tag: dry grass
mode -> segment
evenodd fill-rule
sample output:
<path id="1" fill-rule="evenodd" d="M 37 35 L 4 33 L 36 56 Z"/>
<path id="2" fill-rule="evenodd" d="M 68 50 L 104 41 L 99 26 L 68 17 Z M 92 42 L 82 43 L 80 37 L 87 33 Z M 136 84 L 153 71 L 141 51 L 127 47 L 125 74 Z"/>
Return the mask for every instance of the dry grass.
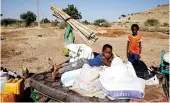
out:
<path id="1" fill-rule="evenodd" d="M 105 37 L 115 37 L 120 36 L 127 35 L 131 34 L 131 31 L 126 29 L 105 29 L 106 32 L 100 33 L 95 34 L 98 36 Z M 149 32 L 141 30 L 140 32 L 139 30 L 139 34 L 140 34 L 144 37 L 151 38 L 166 39 L 170 38 L 169 37 L 169 36 L 163 33 L 157 32 Z"/>
<path id="2" fill-rule="evenodd" d="M 168 39 L 170 37 L 168 35 L 157 32 L 150 32 L 140 31 L 139 33 L 144 37 L 154 38 L 163 39 Z"/>
<path id="3" fill-rule="evenodd" d="M 40 24 L 42 28 L 47 28 L 52 27 L 51 23 L 43 23 L 45 24 Z"/>
<path id="4" fill-rule="evenodd" d="M 20 55 L 24 52 L 22 51 L 18 51 L 14 50 L 17 49 L 12 46 L 7 46 L 3 45 L 1 48 L 1 57 L 4 58 L 11 58 L 11 57 Z"/>
<path id="5" fill-rule="evenodd" d="M 169 27 L 162 27 L 158 26 L 152 27 L 143 26 L 141 27 L 140 28 L 141 31 L 154 32 L 158 32 L 167 33 L 169 31 Z"/>
<path id="6" fill-rule="evenodd" d="M 111 30 L 107 29 L 107 33 L 99 33 L 95 34 L 98 36 L 107 37 L 115 37 L 119 36 L 126 35 L 129 33 L 123 30 L 115 29 L 113 30 L 112 28 Z"/>

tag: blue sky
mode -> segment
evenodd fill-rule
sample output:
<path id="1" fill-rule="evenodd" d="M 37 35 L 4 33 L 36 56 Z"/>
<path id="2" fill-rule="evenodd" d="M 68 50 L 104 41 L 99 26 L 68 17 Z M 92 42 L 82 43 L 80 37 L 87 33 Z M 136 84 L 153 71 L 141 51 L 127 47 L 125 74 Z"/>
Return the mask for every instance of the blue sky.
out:
<path id="1" fill-rule="evenodd" d="M 129 14 L 146 10 L 156 7 L 157 5 L 168 4 L 169 2 L 169 0 L 39 0 L 40 2 L 40 19 L 44 16 L 44 17 L 54 21 L 55 17 L 52 16 L 52 12 L 50 8 L 51 3 L 55 3 L 57 7 L 62 8 L 66 8 L 68 4 L 74 4 L 81 13 L 83 18 L 81 19 L 83 20 L 87 20 L 91 22 L 95 21 L 94 20 L 103 18 L 109 21 L 113 21 L 117 19 L 121 14 Z M 36 0 L 1 0 L 1 12 L 3 13 L 3 17 L 1 18 L 12 18 L 19 19 L 21 13 L 29 11 L 34 11 L 32 12 L 37 13 L 36 10 Z"/>

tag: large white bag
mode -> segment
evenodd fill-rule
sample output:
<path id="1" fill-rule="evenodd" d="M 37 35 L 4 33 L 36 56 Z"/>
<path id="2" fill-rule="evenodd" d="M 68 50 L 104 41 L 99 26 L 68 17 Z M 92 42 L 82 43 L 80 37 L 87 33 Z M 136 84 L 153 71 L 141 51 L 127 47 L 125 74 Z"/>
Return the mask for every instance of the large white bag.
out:
<path id="1" fill-rule="evenodd" d="M 140 78 L 132 77 L 128 76 L 130 77 L 121 78 L 118 82 L 112 83 L 107 83 L 102 81 L 104 80 L 100 79 L 100 81 L 102 84 L 102 90 L 107 94 L 113 98 L 143 98 L 144 96 L 145 80 L 144 80 Z"/>
<path id="2" fill-rule="evenodd" d="M 88 46 L 84 44 L 71 44 L 67 45 L 67 47 L 70 51 L 69 50 L 70 62 L 74 62 L 81 58 L 85 58 L 90 59 L 94 58 L 94 55 L 92 49 Z"/>
<path id="3" fill-rule="evenodd" d="M 100 78 L 99 78 L 102 85 L 102 90 L 107 94 L 113 98 L 143 98 L 144 96 L 145 80 L 142 79 L 137 77 L 133 67 L 131 63 L 130 62 L 124 63 L 122 62 L 120 58 L 116 58 L 116 59 L 112 61 L 112 63 L 111 67 L 106 68 L 106 70 L 102 73 L 101 74 Z"/>
<path id="4" fill-rule="evenodd" d="M 64 87 L 68 87 L 73 86 L 74 81 L 75 81 L 80 74 L 81 69 L 77 69 L 77 70 L 70 71 L 63 73 L 61 77 L 61 81 Z"/>

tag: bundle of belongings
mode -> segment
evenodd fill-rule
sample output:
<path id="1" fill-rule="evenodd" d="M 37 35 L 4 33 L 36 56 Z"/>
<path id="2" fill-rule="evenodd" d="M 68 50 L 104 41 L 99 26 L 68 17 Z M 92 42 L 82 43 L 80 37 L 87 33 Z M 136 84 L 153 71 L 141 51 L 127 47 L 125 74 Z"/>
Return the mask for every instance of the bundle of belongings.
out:
<path id="1" fill-rule="evenodd" d="M 22 94 L 24 90 L 24 80 L 22 79 L 20 75 L 16 74 L 15 72 L 9 71 L 5 68 L 1 67 L 0 70 L 0 79 L 1 83 L 0 81 L 1 86 L 0 91 L 0 101 L 3 102 L 16 102 L 21 100 L 22 98 Z"/>
<path id="2" fill-rule="evenodd" d="M 156 76 L 157 75 L 153 75 L 149 78 L 143 73 L 142 75 L 139 73 L 144 71 L 137 70 L 139 66 L 130 62 L 121 60 L 121 58 L 120 58 L 114 54 L 114 58 L 113 59 L 110 67 L 104 66 L 96 67 L 92 67 L 88 65 L 90 64 L 84 64 L 82 68 L 76 70 L 70 71 L 63 73 L 61 77 L 61 81 L 64 87 L 69 87 L 69 89 L 74 91 L 78 93 L 83 96 L 94 97 L 102 98 L 103 99 L 108 98 L 112 100 L 116 98 L 122 99 L 127 98 L 134 98 L 139 99 L 144 97 L 145 93 L 145 85 L 154 85 L 159 84 L 159 82 Z M 68 47 L 72 53 L 73 58 L 70 59 L 71 62 L 81 58 L 87 58 L 89 59 L 94 58 L 93 52 L 92 52 L 91 48 L 83 44 L 69 44 Z M 146 64 L 142 67 L 146 66 L 145 71 L 143 72 L 148 73 L 148 75 L 152 74 L 148 71 Z M 141 62 L 139 65 L 143 65 Z M 87 48 L 88 49 L 83 49 L 83 48 Z M 133 68 L 135 67 L 136 69 Z"/>

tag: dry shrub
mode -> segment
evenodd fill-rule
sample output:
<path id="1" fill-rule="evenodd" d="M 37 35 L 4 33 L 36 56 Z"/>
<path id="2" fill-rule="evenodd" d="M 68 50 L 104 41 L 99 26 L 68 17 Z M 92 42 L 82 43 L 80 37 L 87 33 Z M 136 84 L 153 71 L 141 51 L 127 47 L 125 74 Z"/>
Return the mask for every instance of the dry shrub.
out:
<path id="1" fill-rule="evenodd" d="M 63 29 L 67 26 L 65 22 L 61 22 L 56 25 L 61 29 Z"/>
<path id="2" fill-rule="evenodd" d="M 160 32 L 165 33 L 169 32 L 169 28 L 167 27 L 158 27 L 160 26 L 152 27 L 142 26 L 141 28 L 140 26 L 140 31 L 154 32 Z"/>
<path id="3" fill-rule="evenodd" d="M 169 37 L 170 36 L 157 32 L 145 32 L 141 31 L 138 33 L 142 34 L 143 37 L 155 38 L 162 39 L 168 39 Z"/>
<path id="4" fill-rule="evenodd" d="M 162 26 L 169 27 L 169 23 L 163 23 Z"/>
<path id="5" fill-rule="evenodd" d="M 43 23 L 45 24 L 41 24 L 42 29 L 43 28 L 47 28 L 51 27 L 51 23 Z"/>
<path id="6" fill-rule="evenodd" d="M 146 25 L 144 26 L 155 26 L 159 25 L 159 21 L 156 19 L 147 19 L 144 24 Z"/>

